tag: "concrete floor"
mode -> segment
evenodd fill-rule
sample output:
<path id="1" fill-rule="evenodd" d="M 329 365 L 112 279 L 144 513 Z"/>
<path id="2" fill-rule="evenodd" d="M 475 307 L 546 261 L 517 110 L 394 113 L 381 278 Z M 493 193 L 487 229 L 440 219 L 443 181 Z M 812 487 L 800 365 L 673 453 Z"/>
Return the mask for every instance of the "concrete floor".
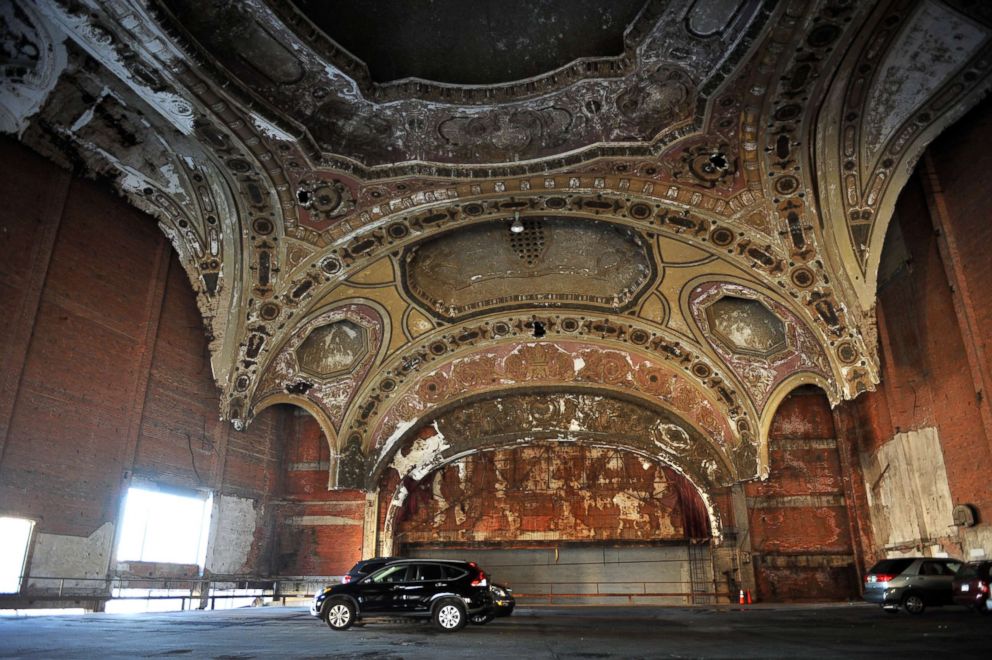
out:
<path id="1" fill-rule="evenodd" d="M 956 607 L 929 610 L 920 617 L 887 614 L 868 604 L 807 606 L 757 605 L 743 612 L 738 608 L 522 608 L 512 616 L 481 627 L 471 626 L 455 634 L 440 634 L 423 622 L 375 622 L 336 633 L 298 607 L 270 607 L 238 610 L 126 615 L 99 614 L 21 618 L 0 617 L 0 658 L 106 658 L 181 657 L 226 660 L 258 658 L 315 658 L 320 657 L 381 659 L 454 657 L 527 659 L 536 658 L 816 658 L 989 657 L 992 648 L 991 619 Z"/>

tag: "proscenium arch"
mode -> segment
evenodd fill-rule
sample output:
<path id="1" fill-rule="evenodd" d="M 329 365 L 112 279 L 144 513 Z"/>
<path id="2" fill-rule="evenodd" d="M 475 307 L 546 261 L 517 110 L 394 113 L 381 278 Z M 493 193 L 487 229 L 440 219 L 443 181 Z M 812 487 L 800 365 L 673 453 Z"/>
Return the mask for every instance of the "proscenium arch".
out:
<path id="1" fill-rule="evenodd" d="M 485 392 L 478 392 L 457 398 L 436 407 L 405 428 L 395 441 L 381 447 L 367 458 L 367 470 L 363 487 L 368 490 L 374 488 L 399 452 L 407 446 L 419 431 L 442 420 L 447 416 L 487 402 L 498 402 L 529 397 L 588 397 L 612 402 L 628 404 L 659 419 L 674 419 L 686 431 L 695 435 L 694 441 L 705 443 L 705 447 L 716 461 L 712 467 L 713 475 L 710 479 L 713 484 L 728 485 L 735 483 L 740 479 L 736 466 L 713 439 L 703 430 L 688 420 L 678 411 L 655 400 L 650 400 L 634 394 L 595 387 L 543 385 L 533 386 L 503 387 Z M 692 472 L 688 465 L 679 465 L 678 461 L 685 459 L 679 452 L 670 452 L 675 462 L 672 466 L 680 469 L 681 473 Z M 571 426 L 566 429 L 554 429 L 552 435 L 579 433 L 584 432 Z M 519 429 L 519 433 L 526 433 L 534 438 L 546 433 L 539 429 Z M 653 443 L 662 449 L 663 444 Z"/>
<path id="2" fill-rule="evenodd" d="M 534 446 L 550 442 L 571 442 L 582 445 L 624 450 L 675 470 L 693 485 L 706 507 L 713 537 L 720 541 L 720 516 L 714 503 L 714 491 L 736 483 L 736 478 L 729 469 L 709 475 L 704 467 L 690 464 L 692 451 L 671 451 L 647 437 L 615 431 L 614 420 L 599 421 L 604 427 L 586 427 L 577 419 L 564 426 L 564 416 L 560 427 L 531 430 L 520 428 L 478 437 L 456 436 L 449 439 L 443 433 L 454 425 L 449 420 L 479 408 L 484 415 L 486 406 L 516 405 L 524 410 L 530 400 L 558 402 L 574 397 L 588 397 L 593 410 L 619 405 L 637 407 L 645 417 L 638 422 L 654 419 L 661 425 L 676 419 L 684 428 L 691 427 L 685 420 L 664 407 L 615 392 L 582 390 L 574 388 L 539 388 L 529 390 L 511 389 L 463 398 L 433 411 L 408 428 L 398 442 L 387 448 L 371 462 L 364 487 L 367 492 L 382 492 L 392 471 L 396 486 L 389 495 L 387 516 L 381 539 L 382 543 L 392 543 L 393 523 L 408 494 L 406 485 L 410 480 L 419 481 L 434 471 L 474 453 L 523 446 Z M 705 443 L 712 452 L 714 446 L 695 429 L 694 443 Z"/>
<path id="3" fill-rule="evenodd" d="M 400 387 L 394 382 L 390 387 L 395 396 L 384 398 L 379 390 L 369 388 L 357 399 L 356 412 L 345 426 L 349 443 L 361 443 L 366 456 L 394 445 L 414 421 L 427 413 L 474 394 L 485 394 L 511 388 L 572 387 L 588 390 L 598 388 L 625 394 L 655 405 L 681 406 L 677 412 L 702 434 L 724 440 L 721 450 L 726 461 L 744 474 L 756 473 L 754 449 L 757 418 L 748 401 L 740 400 L 741 394 L 734 393 L 736 412 L 719 403 L 716 392 L 708 393 L 702 383 L 714 383 L 721 372 L 706 363 L 708 359 L 693 364 L 705 364 L 708 374 L 697 383 L 662 356 L 618 344 L 581 337 L 556 336 L 553 340 L 510 337 L 491 345 L 476 347 L 428 363 L 430 369 L 416 374 Z M 483 379 L 467 383 L 463 377 L 450 391 L 436 386 L 435 379 L 455 377 L 459 364 L 486 368 L 474 375 Z M 625 370 L 608 379 L 593 371 L 585 376 L 586 360 L 606 359 Z M 527 366 L 528 355 L 553 368 L 550 376 L 535 381 L 529 374 L 511 373 Z M 567 374 L 556 372 L 557 368 L 569 370 Z M 507 370 L 511 359 L 517 361 Z M 480 366 L 484 360 L 493 364 Z"/>

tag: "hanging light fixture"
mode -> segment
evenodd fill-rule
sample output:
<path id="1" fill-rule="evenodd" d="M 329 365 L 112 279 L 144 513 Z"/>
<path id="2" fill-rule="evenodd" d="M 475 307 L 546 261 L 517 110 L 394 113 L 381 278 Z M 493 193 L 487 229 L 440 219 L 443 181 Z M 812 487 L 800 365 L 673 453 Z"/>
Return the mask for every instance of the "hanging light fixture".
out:
<path id="1" fill-rule="evenodd" d="M 510 231 L 515 234 L 522 233 L 525 228 L 521 220 L 519 211 L 514 211 L 514 218 L 512 223 L 510 226 Z"/>

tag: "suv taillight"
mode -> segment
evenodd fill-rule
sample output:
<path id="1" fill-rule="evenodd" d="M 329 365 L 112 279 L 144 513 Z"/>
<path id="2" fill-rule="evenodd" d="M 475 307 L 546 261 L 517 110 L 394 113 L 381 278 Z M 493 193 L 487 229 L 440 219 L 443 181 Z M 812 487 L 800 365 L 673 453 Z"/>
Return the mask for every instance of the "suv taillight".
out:
<path id="1" fill-rule="evenodd" d="M 989 593 L 989 584 L 984 581 L 979 580 L 977 584 L 977 588 L 979 592 L 984 593 Z"/>
<path id="2" fill-rule="evenodd" d="M 343 576 L 342 581 L 343 584 L 347 584 L 351 582 L 352 578 L 353 577 L 349 574 L 345 574 L 347 575 Z"/>
<path id="3" fill-rule="evenodd" d="M 486 575 L 483 570 L 479 570 L 475 578 L 471 583 L 471 586 L 476 587 L 484 587 L 488 586 Z"/>
<path id="4" fill-rule="evenodd" d="M 871 574 L 866 576 L 865 579 L 866 582 L 887 582 L 892 580 L 896 577 L 896 574 L 886 574 Z"/>

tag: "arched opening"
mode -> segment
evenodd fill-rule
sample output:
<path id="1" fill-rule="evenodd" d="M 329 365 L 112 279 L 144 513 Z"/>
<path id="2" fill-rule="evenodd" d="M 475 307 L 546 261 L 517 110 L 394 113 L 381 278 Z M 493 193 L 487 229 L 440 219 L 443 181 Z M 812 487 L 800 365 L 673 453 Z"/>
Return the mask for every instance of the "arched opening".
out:
<path id="1" fill-rule="evenodd" d="M 731 476 L 719 468 L 704 438 L 676 415 L 615 393 L 539 390 L 469 399 L 411 427 L 369 488 L 378 492 L 378 554 L 442 557 L 471 557 L 518 591 L 522 598 L 555 603 L 596 603 L 685 604 L 711 602 L 727 593 L 725 574 L 736 575 L 732 543 L 723 545 L 724 521 L 731 520 Z"/>
<path id="2" fill-rule="evenodd" d="M 750 544 L 757 596 L 764 601 L 847 600 L 858 595 L 859 581 L 854 540 L 852 497 L 846 476 L 850 467 L 836 429 L 827 394 L 816 385 L 801 385 L 786 395 L 774 412 L 768 434 L 769 479 L 745 484 L 749 518 Z"/>
<path id="3" fill-rule="evenodd" d="M 281 469 L 273 488 L 279 495 L 273 510 L 274 519 L 271 560 L 271 572 L 278 575 L 342 575 L 361 556 L 365 503 L 365 494 L 357 490 L 329 490 L 329 475 L 333 475 L 336 458 L 319 420 L 312 412 L 299 405 L 282 403 L 274 405 L 283 414 L 281 458 Z"/>
<path id="4" fill-rule="evenodd" d="M 522 600 L 555 603 L 607 604 L 615 602 L 685 604 L 713 598 L 713 572 L 710 554 L 711 529 L 705 503 L 689 480 L 670 467 L 623 448 L 580 444 L 573 442 L 546 442 L 496 448 L 463 456 L 408 484 L 408 495 L 395 516 L 393 550 L 404 556 L 437 557 L 473 557 L 499 582 L 509 584 Z"/>

